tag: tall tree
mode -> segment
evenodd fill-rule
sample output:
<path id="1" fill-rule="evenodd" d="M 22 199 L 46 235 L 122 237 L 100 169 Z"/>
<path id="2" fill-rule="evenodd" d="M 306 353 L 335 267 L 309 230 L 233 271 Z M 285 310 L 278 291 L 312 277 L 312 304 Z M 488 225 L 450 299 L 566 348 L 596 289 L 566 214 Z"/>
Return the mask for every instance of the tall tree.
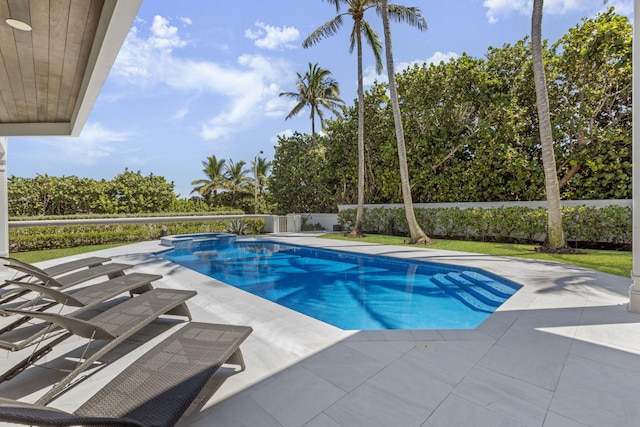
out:
<path id="1" fill-rule="evenodd" d="M 285 137 L 279 135 L 276 147 L 268 184 L 269 188 L 268 197 L 276 213 L 283 214 L 294 212 L 299 213 L 322 212 L 334 212 L 338 203 L 335 198 L 332 190 L 327 184 L 326 175 L 332 173 L 326 160 L 323 142 L 324 137 L 319 138 L 318 144 L 313 144 L 310 135 L 296 132 L 292 135 Z"/>
<path id="2" fill-rule="evenodd" d="M 407 160 L 403 126 L 396 84 L 394 66 L 391 34 L 389 18 L 390 7 L 387 0 L 381 0 L 381 10 L 384 32 L 386 64 L 389 82 L 390 100 L 393 114 L 399 161 L 402 193 L 406 216 L 410 234 L 410 243 L 419 244 L 431 244 L 432 242 L 417 222 L 413 206 L 411 187 Z M 395 20 L 408 22 L 422 31 L 428 27 L 426 21 L 417 8 L 406 8 L 398 6 L 391 6 L 396 9 Z"/>
<path id="3" fill-rule="evenodd" d="M 232 207 L 235 207 L 238 194 L 243 193 L 247 193 L 251 194 L 251 180 L 248 175 L 250 170 L 245 169 L 246 162 L 244 161 L 234 162 L 230 159 L 225 166 L 225 188 L 231 192 L 231 203 Z"/>
<path id="4" fill-rule="evenodd" d="M 201 161 L 204 168 L 202 172 L 205 174 L 206 178 L 192 181 L 191 185 L 195 186 L 191 193 L 197 193 L 204 197 L 208 203 L 215 202 L 218 190 L 225 188 L 225 170 L 226 162 L 224 159 L 218 160 L 215 155 L 207 157 L 207 161 Z"/>
<path id="5" fill-rule="evenodd" d="M 322 108 L 327 109 L 337 116 L 341 116 L 340 106 L 344 104 L 343 100 L 340 97 L 340 91 L 338 83 L 331 76 L 331 72 L 318 66 L 318 64 L 313 64 L 309 63 L 309 70 L 303 75 L 297 73 L 297 92 L 281 92 L 278 96 L 284 96 L 295 100 L 298 102 L 284 120 L 286 120 L 295 116 L 306 107 L 310 107 L 310 116 L 312 127 L 312 141 L 316 143 L 315 117 L 317 115 L 320 121 L 320 125 L 324 130 L 324 116 Z"/>
<path id="6" fill-rule="evenodd" d="M 365 156 L 364 143 L 364 100 L 362 54 L 362 36 L 372 48 L 376 63 L 376 70 L 379 74 L 382 70 L 381 50 L 382 46 L 378 35 L 364 18 L 364 14 L 368 9 L 377 7 L 378 0 L 325 0 L 335 6 L 337 15 L 310 34 L 303 42 L 303 47 L 307 48 L 314 45 L 324 38 L 334 35 L 342 25 L 344 16 L 350 16 L 354 23 L 351 33 L 349 51 L 353 52 L 355 47 L 357 52 L 358 104 L 358 201 L 357 216 L 355 224 L 349 235 L 353 237 L 361 237 L 364 213 L 364 177 L 365 169 L 364 160 Z M 343 2 L 348 9 L 346 13 L 340 13 L 340 6 Z"/>
<path id="7" fill-rule="evenodd" d="M 264 197 L 267 180 L 267 176 L 272 163 L 263 158 L 258 156 L 252 161 L 253 181 L 252 185 L 254 190 L 254 213 L 258 213 L 258 198 L 264 205 Z"/>
<path id="8" fill-rule="evenodd" d="M 558 176 L 561 193 L 578 191 L 598 197 L 607 193 L 607 189 L 614 189 L 619 195 L 613 198 L 622 198 L 631 179 L 630 165 L 625 154 L 632 147 L 629 136 L 631 127 L 632 75 L 632 52 L 633 28 L 627 17 L 616 14 L 612 8 L 592 18 L 583 19 L 581 24 L 575 26 L 553 46 L 555 78 L 550 104 L 552 109 L 556 135 L 556 143 L 560 142 L 561 150 L 558 154 Z"/>
<path id="9" fill-rule="evenodd" d="M 537 109 L 538 113 L 541 146 L 548 214 L 547 236 L 542 246 L 547 250 L 557 251 L 567 246 L 562 226 L 562 210 L 556 164 L 553 143 L 552 129 L 546 79 L 543 60 L 542 37 L 542 26 L 543 0 L 534 0 L 533 5 L 531 35 L 532 33 L 532 56 Z"/>

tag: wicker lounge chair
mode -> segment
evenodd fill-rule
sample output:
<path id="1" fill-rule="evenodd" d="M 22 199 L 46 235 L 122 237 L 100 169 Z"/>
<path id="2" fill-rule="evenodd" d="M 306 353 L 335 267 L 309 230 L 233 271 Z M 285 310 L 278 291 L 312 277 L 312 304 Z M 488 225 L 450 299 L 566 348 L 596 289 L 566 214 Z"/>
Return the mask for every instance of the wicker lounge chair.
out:
<path id="1" fill-rule="evenodd" d="M 41 399 L 38 403 L 47 403 L 63 390 L 81 373 L 125 340 L 162 315 L 169 314 L 186 317 L 191 321 L 191 315 L 186 304 L 187 300 L 197 294 L 195 291 L 164 289 L 156 288 L 114 306 L 88 320 L 83 320 L 72 317 L 51 313 L 33 312 L 23 310 L 10 310 L 17 314 L 26 315 L 44 320 L 63 329 L 63 333 L 50 338 L 45 334 L 38 350 L 31 351 L 24 359 L 0 376 L 0 381 L 9 380 L 19 373 L 27 368 L 43 356 L 53 350 L 56 345 L 73 336 L 88 338 L 90 343 L 95 340 L 103 340 L 108 341 L 101 347 L 97 348 L 93 354 L 83 359 L 66 377 L 51 388 Z"/>
<path id="2" fill-rule="evenodd" d="M 57 277 L 51 276 L 21 265 L 16 264 L 6 265 L 9 267 L 24 273 L 38 280 L 45 286 L 49 286 L 64 289 L 104 276 L 112 278 L 124 275 L 124 270 L 133 267 L 131 264 L 112 263 L 108 263 L 95 266 Z M 12 289 L 0 296 L 0 304 L 5 304 L 27 294 L 29 290 L 21 288 L 17 289 Z M 7 280 L 5 283 L 14 285 L 19 287 L 25 281 L 19 280 Z"/>
<path id="3" fill-rule="evenodd" d="M 79 309 L 65 315 L 70 316 L 75 316 L 101 303 L 127 292 L 133 295 L 142 293 L 153 289 L 151 282 L 161 279 L 161 275 L 138 273 L 132 273 L 92 285 L 71 289 L 65 292 L 39 284 L 31 283 L 23 283 L 21 287 L 40 293 L 44 296 L 47 300 L 33 299 L 43 304 L 32 309 L 36 311 L 44 311 L 58 304 L 76 307 Z M 31 334 L 26 337 L 22 336 L 17 342 L 0 339 L 0 348 L 12 351 L 18 351 L 30 344 L 47 332 L 48 323 L 41 323 L 41 328 L 37 330 L 30 330 Z M 5 333 L 31 320 L 34 316 L 21 315 L 13 322 L 0 329 L 0 338 Z"/>
<path id="4" fill-rule="evenodd" d="M 37 271 L 42 274 L 52 276 L 54 277 L 74 271 L 89 267 L 92 267 L 103 264 L 111 260 L 111 258 L 97 257 L 87 257 L 58 264 L 48 267 L 42 269 L 32 264 L 24 262 L 14 258 L 8 257 L 0 257 L 0 261 L 5 261 L 5 264 L 13 265 L 17 265 Z M 24 280 L 28 275 L 13 279 L 16 280 Z M 6 284 L 1 284 L 0 288 L 6 286 Z"/>
<path id="5" fill-rule="evenodd" d="M 0 420 L 24 424 L 51 425 L 111 425 L 134 426 L 173 426 L 189 407 L 220 366 L 227 363 L 240 365 L 243 370 L 245 364 L 239 347 L 252 331 L 251 327 L 190 322 L 156 346 L 124 370 L 72 414 L 43 406 L 30 404 L 7 399 L 0 399 Z"/>

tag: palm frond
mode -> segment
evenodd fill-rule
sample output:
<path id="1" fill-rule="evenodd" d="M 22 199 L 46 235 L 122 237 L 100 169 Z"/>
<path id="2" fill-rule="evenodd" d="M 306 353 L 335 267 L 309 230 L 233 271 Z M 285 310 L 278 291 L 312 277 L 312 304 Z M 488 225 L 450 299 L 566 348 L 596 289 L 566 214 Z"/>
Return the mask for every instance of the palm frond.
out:
<path id="1" fill-rule="evenodd" d="M 306 103 L 302 101 L 297 104 L 296 105 L 285 118 L 285 120 L 287 120 L 298 115 L 301 110 L 305 107 Z"/>
<path id="2" fill-rule="evenodd" d="M 302 44 L 303 48 L 308 48 L 316 44 L 321 40 L 336 34 L 339 29 L 343 23 L 342 14 L 338 15 L 315 30 L 304 40 Z"/>
<path id="3" fill-rule="evenodd" d="M 378 35 L 366 21 L 362 21 L 362 30 L 364 37 L 368 45 L 372 48 L 372 52 L 374 56 L 376 64 L 376 69 L 377 75 L 381 73 L 383 69 L 383 64 L 381 56 L 382 48 L 382 43 Z"/>
<path id="4" fill-rule="evenodd" d="M 324 0 L 334 5 L 336 9 L 336 13 L 339 13 L 340 9 L 340 4 L 342 0 Z"/>
<path id="5" fill-rule="evenodd" d="M 286 97 L 294 99 L 299 99 L 300 97 L 300 93 L 298 92 L 283 92 L 279 93 L 279 96 L 284 97 Z"/>
<path id="6" fill-rule="evenodd" d="M 401 23 L 406 22 L 411 26 L 417 28 L 421 31 L 424 31 L 428 29 L 427 21 L 422 14 L 420 9 L 416 7 L 410 7 L 394 4 L 389 4 L 388 7 L 389 18 L 394 21 Z M 379 7 L 376 12 L 380 14 Z"/>

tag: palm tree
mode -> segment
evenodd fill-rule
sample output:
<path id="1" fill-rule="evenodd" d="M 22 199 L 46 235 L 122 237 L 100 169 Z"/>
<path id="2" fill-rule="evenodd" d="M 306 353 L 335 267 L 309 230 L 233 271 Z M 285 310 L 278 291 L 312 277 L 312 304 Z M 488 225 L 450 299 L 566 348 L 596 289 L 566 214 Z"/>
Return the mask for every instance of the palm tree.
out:
<path id="1" fill-rule="evenodd" d="M 548 214 L 547 236 L 543 244 L 544 249 L 555 251 L 567 247 L 566 239 L 562 227 L 562 210 L 553 143 L 551 120 L 542 50 L 542 24 L 543 0 L 534 0 L 532 16 L 532 54 L 533 68 L 539 124 L 543 165 Z"/>
<path id="2" fill-rule="evenodd" d="M 265 189 L 266 185 L 268 172 L 271 166 L 271 162 L 268 161 L 264 158 L 257 156 L 252 163 L 252 169 L 254 174 L 252 186 L 254 190 L 254 200 L 255 204 L 254 209 L 254 213 L 258 213 L 258 197 L 262 200 L 264 200 Z M 262 151 L 259 153 L 262 154 Z"/>
<path id="3" fill-rule="evenodd" d="M 310 34 L 303 43 L 303 47 L 307 48 L 317 43 L 322 39 L 334 35 L 342 25 L 344 16 L 350 16 L 354 22 L 350 37 L 350 53 L 355 47 L 357 51 L 358 97 L 358 203 L 355 226 L 348 236 L 361 238 L 364 212 L 364 174 L 365 170 L 364 161 L 364 100 L 362 58 L 362 36 L 372 48 L 376 63 L 376 70 L 379 74 L 382 70 L 382 63 L 380 55 L 382 49 L 380 40 L 377 34 L 364 18 L 364 13 L 369 9 L 377 6 L 377 0 L 326 0 L 335 6 L 337 15 Z M 340 3 L 345 3 L 348 9 L 346 13 L 340 13 Z"/>
<path id="4" fill-rule="evenodd" d="M 401 184 L 406 217 L 410 233 L 410 243 L 417 244 L 431 244 L 432 242 L 417 222 L 414 211 L 410 183 L 402 121 L 395 78 L 391 33 L 389 19 L 389 8 L 387 0 L 381 0 L 381 10 L 384 32 L 386 64 L 388 76 L 390 95 L 390 100 L 393 113 L 397 143 L 400 168 Z M 395 15 L 396 19 L 405 20 L 421 30 L 425 30 L 428 27 L 426 21 L 417 8 L 404 8 Z"/>
<path id="5" fill-rule="evenodd" d="M 242 161 L 235 163 L 230 158 L 225 168 L 225 175 L 226 179 L 224 188 L 232 192 L 231 204 L 234 208 L 236 200 L 238 194 L 243 192 L 250 193 L 252 192 L 251 184 L 251 180 L 248 175 L 249 171 L 250 170 L 244 169 L 246 162 Z"/>
<path id="6" fill-rule="evenodd" d="M 217 195 L 217 190 L 224 189 L 226 177 L 224 173 L 226 160 L 217 160 L 216 155 L 208 156 L 206 161 L 202 161 L 203 168 L 203 172 L 207 178 L 193 181 L 190 183 L 195 187 L 190 194 L 197 193 L 204 197 L 208 203 L 215 202 Z"/>
<path id="7" fill-rule="evenodd" d="M 295 116 L 308 105 L 310 108 L 310 115 L 312 127 L 312 139 L 315 146 L 316 139 L 315 120 L 317 114 L 322 128 L 324 129 L 324 116 L 321 107 L 330 111 L 340 117 L 341 115 L 340 106 L 344 104 L 343 100 L 340 97 L 340 91 L 338 83 L 330 77 L 331 72 L 318 66 L 318 64 L 313 64 L 309 63 L 309 70 L 303 75 L 297 73 L 298 80 L 296 84 L 298 92 L 281 92 L 278 96 L 285 96 L 294 99 L 298 102 L 284 120 L 287 120 Z"/>

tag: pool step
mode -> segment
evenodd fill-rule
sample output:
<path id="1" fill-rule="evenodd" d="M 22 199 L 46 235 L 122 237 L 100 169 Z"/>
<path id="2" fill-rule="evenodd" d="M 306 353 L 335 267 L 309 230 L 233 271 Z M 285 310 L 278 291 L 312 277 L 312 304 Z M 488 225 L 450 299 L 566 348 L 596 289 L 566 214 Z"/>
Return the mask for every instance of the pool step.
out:
<path id="1" fill-rule="evenodd" d="M 495 311 L 495 307 L 487 304 L 458 285 L 455 281 L 450 279 L 449 274 L 436 274 L 431 277 L 431 281 L 439 287 L 446 293 L 461 301 L 464 304 L 474 310 L 479 311 L 487 312 L 491 313 Z"/>
<path id="2" fill-rule="evenodd" d="M 464 271 L 459 274 L 466 279 L 489 290 L 490 291 L 495 294 L 502 297 L 507 298 L 511 297 L 521 286 L 514 284 L 512 285 L 505 283 L 498 282 L 480 273 L 473 271 Z"/>
<path id="3" fill-rule="evenodd" d="M 495 307 L 500 306 L 507 298 L 496 294 L 492 288 L 490 289 L 467 279 L 459 273 L 447 273 L 447 279 L 456 284 L 458 287 L 472 295 L 479 300 L 488 305 Z"/>

